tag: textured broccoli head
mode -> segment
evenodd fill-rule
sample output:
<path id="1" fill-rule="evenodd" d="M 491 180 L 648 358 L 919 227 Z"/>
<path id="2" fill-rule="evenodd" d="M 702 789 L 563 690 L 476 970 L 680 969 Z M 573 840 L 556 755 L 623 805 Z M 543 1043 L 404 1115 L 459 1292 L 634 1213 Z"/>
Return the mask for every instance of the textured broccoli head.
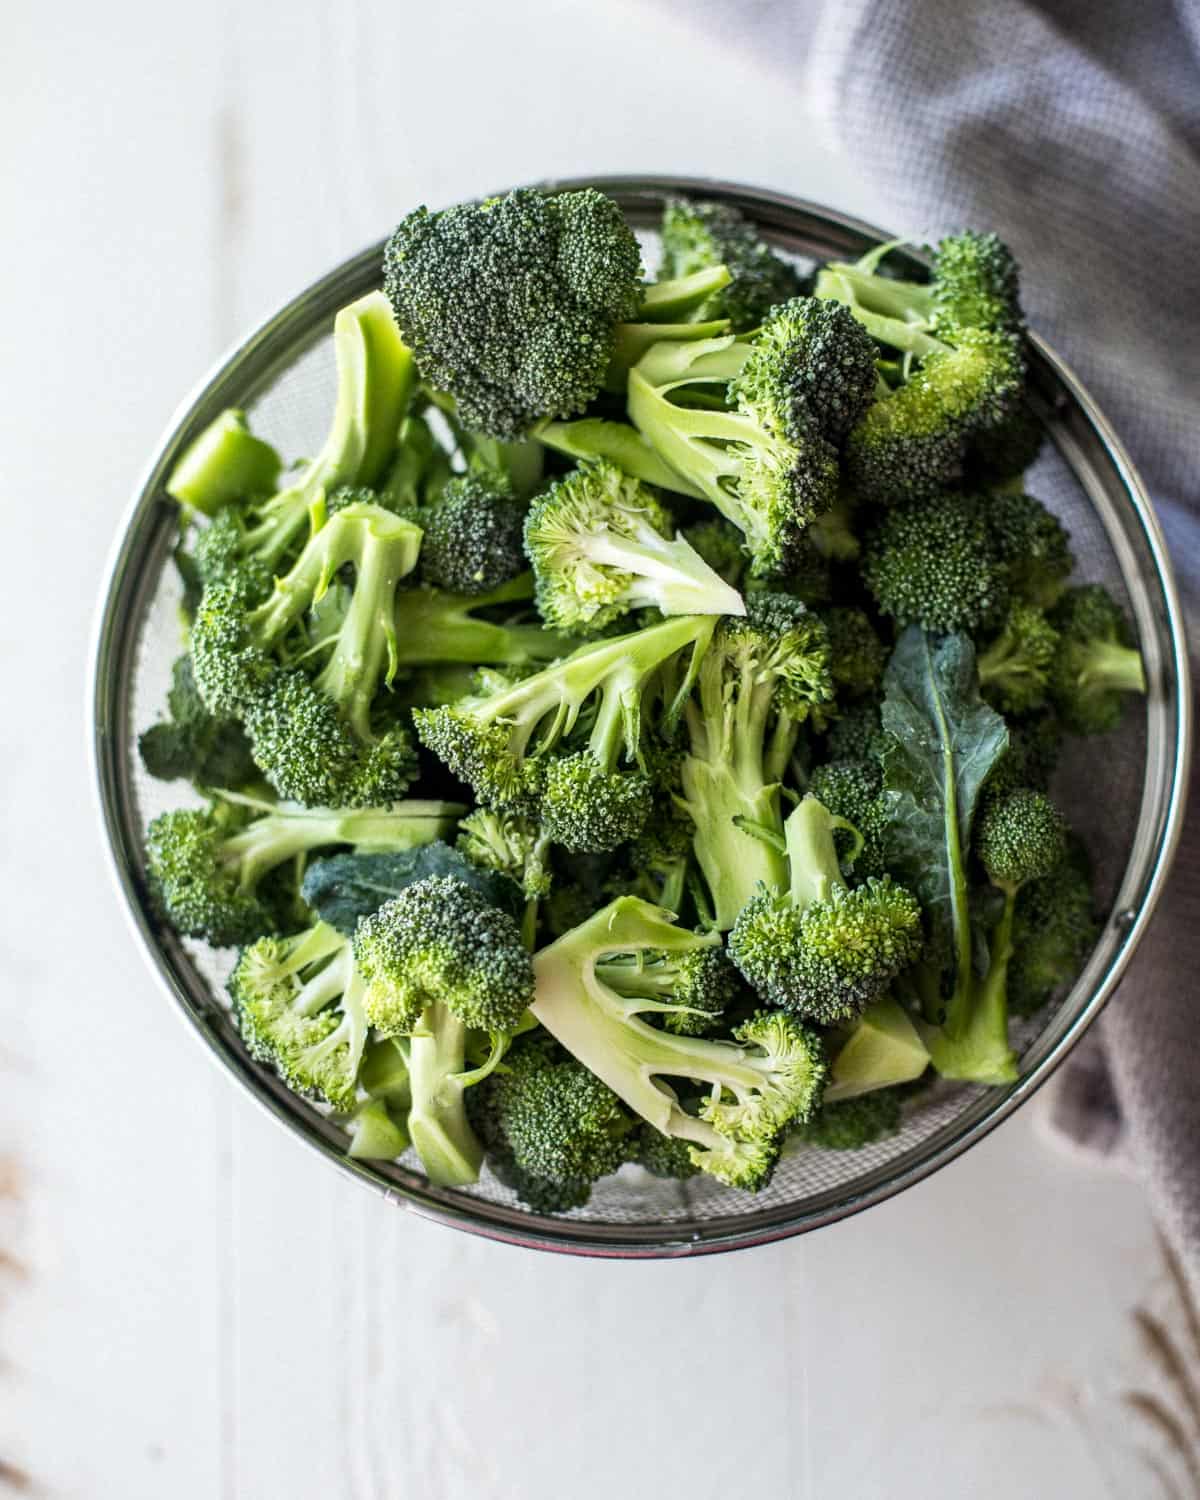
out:
<path id="1" fill-rule="evenodd" d="M 527 898 L 536 899 L 546 896 L 551 888 L 551 876 L 546 857 L 546 835 L 533 820 L 480 807 L 459 822 L 457 849 L 479 867 L 507 874 L 519 884 Z"/>
<path id="2" fill-rule="evenodd" d="M 195 684 L 206 707 L 214 716 L 240 718 L 278 669 L 271 655 L 247 634 L 246 617 L 256 598 L 252 586 L 243 578 L 236 576 L 206 586 L 195 614 L 190 635 L 190 648 Z"/>
<path id="3" fill-rule="evenodd" d="M 996 556 L 1005 568 L 1011 589 L 1016 596 L 1040 608 L 1049 608 L 1059 597 L 1074 566 L 1069 534 L 1058 519 L 1037 499 L 1023 492 L 1000 492 L 987 497 L 986 516 Z"/>
<path id="4" fill-rule="evenodd" d="M 1009 968 L 1009 1008 L 1014 1015 L 1029 1016 L 1041 1009 L 1061 987 L 1074 979 L 1098 935 L 1099 924 L 1096 918 L 1090 864 L 1080 843 L 1069 839 L 1066 856 L 1052 872 L 1023 886 L 1016 898 L 1013 923 L 1013 953 Z"/>
<path id="5" fill-rule="evenodd" d="M 934 330 L 948 337 L 965 328 L 973 328 L 1017 332 L 1024 326 L 1019 293 L 1019 268 L 1009 248 L 993 233 L 983 234 L 969 230 L 943 238 L 936 248 L 930 287 Z"/>
<path id="6" fill-rule="evenodd" d="M 632 1148 L 632 1159 L 655 1177 L 666 1179 L 685 1180 L 698 1174 L 701 1169 L 693 1160 L 689 1143 L 686 1139 L 664 1135 L 652 1126 L 644 1124 L 636 1130 Z"/>
<path id="7" fill-rule="evenodd" d="M 974 434 L 968 446 L 966 470 L 974 487 L 987 488 L 1016 479 L 1032 467 L 1040 452 L 1045 438 L 1044 424 L 1027 401 L 1021 401 L 996 427 Z"/>
<path id="8" fill-rule="evenodd" d="M 1050 621 L 1059 632 L 1060 646 L 1050 679 L 1050 696 L 1066 728 L 1078 734 L 1104 733 L 1119 726 L 1127 694 L 1146 692 L 1145 668 L 1122 609 L 1103 586 L 1089 583 L 1067 590 L 1050 613 Z"/>
<path id="9" fill-rule="evenodd" d="M 174 928 L 184 936 L 204 939 L 216 946 L 245 944 L 276 927 L 276 911 L 256 893 L 257 881 L 246 881 L 239 857 L 229 846 L 238 821 L 231 828 L 227 814 L 221 807 L 206 809 L 175 809 L 160 815 L 149 824 L 146 836 L 147 875 L 155 900 Z"/>
<path id="10" fill-rule="evenodd" d="M 839 606 L 821 612 L 829 640 L 830 671 L 839 697 L 856 696 L 875 691 L 880 685 L 887 658 L 887 650 L 866 613 L 857 607 Z"/>
<path id="11" fill-rule="evenodd" d="M 975 631 L 999 617 L 1008 601 L 1005 571 L 996 553 L 987 521 L 987 501 L 980 497 L 947 491 L 879 512 L 865 539 L 862 575 L 881 612 L 894 618 L 901 625 L 916 623 L 934 632 Z"/>
<path id="12" fill-rule="evenodd" d="M 1009 738 L 1008 746 L 987 777 L 986 787 L 989 794 L 998 794 L 1024 787 L 1046 791 L 1060 758 L 1064 736 L 1062 724 L 1054 712 L 1048 709 L 1008 719 Z"/>
<path id="13" fill-rule="evenodd" d="M 774 684 L 774 706 L 800 722 L 834 700 L 832 650 L 826 621 L 788 593 L 758 591 L 748 596 L 746 617 L 725 619 L 712 658 L 713 669 L 720 668 L 733 694 L 747 693 L 763 683 Z"/>
<path id="14" fill-rule="evenodd" d="M 810 1120 L 796 1128 L 795 1135 L 810 1145 L 827 1150 L 855 1150 L 879 1140 L 895 1135 L 900 1127 L 904 1090 L 897 1088 L 884 1088 L 823 1105 Z"/>
<path id="15" fill-rule="evenodd" d="M 534 571 L 538 609 L 546 623 L 561 630 L 602 631 L 628 611 L 654 607 L 665 614 L 744 613 L 741 597 L 706 564 L 685 539 L 673 535 L 673 520 L 651 491 L 605 459 L 582 464 L 533 503 L 525 522 L 525 548 Z"/>
<path id="16" fill-rule="evenodd" d="M 1041 707 L 1045 701 L 1049 679 L 1059 650 L 1059 636 L 1042 609 L 1016 599 L 1010 606 L 1001 630 L 979 654 L 977 664 L 981 688 L 986 698 L 1006 714 L 1028 713 Z"/>
<path id="17" fill-rule="evenodd" d="M 655 1001 L 663 1008 L 654 1010 L 652 1017 L 666 1030 L 680 1036 L 704 1036 L 716 1030 L 726 1012 L 747 998 L 747 989 L 724 949 L 712 939 L 712 946 L 698 947 L 681 952 L 645 952 L 601 965 L 596 972 L 620 995 Z"/>
<path id="18" fill-rule="evenodd" d="M 502 1065 L 477 1088 L 478 1099 L 472 1099 L 472 1119 L 487 1119 L 480 1132 L 489 1148 L 509 1156 L 522 1173 L 560 1185 L 589 1183 L 616 1170 L 626 1159 L 633 1122 L 615 1093 L 560 1047 L 547 1033 L 539 1030 L 518 1038 L 505 1055 Z"/>
<path id="19" fill-rule="evenodd" d="M 423 530 L 420 559 L 421 576 L 428 583 L 467 596 L 483 594 L 518 576 L 526 568 L 522 544 L 524 504 L 516 498 L 505 476 L 476 469 L 450 479 L 431 503 L 422 508 L 417 519 Z"/>
<path id="20" fill-rule="evenodd" d="M 362 983 L 354 968 L 349 940 L 324 923 L 306 932 L 287 938 L 264 937 L 243 950 L 228 984 L 236 1019 L 248 1050 L 258 1060 L 272 1065 L 292 1090 L 345 1111 L 354 1107 L 358 1073 L 369 1031 L 362 1004 Z"/>
<path id="21" fill-rule="evenodd" d="M 464 424 L 501 439 L 517 438 L 543 417 L 567 417 L 582 410 L 600 389 L 613 348 L 616 322 L 634 317 L 641 302 L 641 264 L 639 247 L 614 201 L 591 189 L 552 195 L 521 189 L 502 198 L 463 204 L 433 214 L 423 207 L 404 218 L 386 244 L 383 285 L 401 331 L 427 380 L 453 395 Z"/>
<path id="22" fill-rule="evenodd" d="M 878 759 L 886 745 L 886 738 L 882 729 L 879 695 L 874 694 L 840 705 L 838 715 L 828 726 L 825 732 L 825 744 L 830 761 L 844 761 Z"/>
<path id="23" fill-rule="evenodd" d="M 1063 859 L 1066 848 L 1066 828 L 1061 815 L 1045 794 L 1030 788 L 1018 788 L 1001 794 L 991 793 L 984 798 L 976 821 L 973 838 L 975 852 L 994 885 L 1011 892 L 1033 880 L 1049 874 Z"/>
<path id="24" fill-rule="evenodd" d="M 637 835 L 649 816 L 653 803 L 653 783 L 641 771 L 608 770 L 587 750 L 549 758 L 544 765 L 540 791 L 539 812 L 549 837 L 573 853 L 598 853 L 611 850 Z"/>
<path id="25" fill-rule="evenodd" d="M 876 386 L 875 347 L 873 341 L 847 308 L 836 302 L 800 297 L 773 308 L 756 334 L 740 373 L 730 384 L 729 395 L 738 404 L 761 414 L 765 426 L 802 440 L 808 436 L 808 418 L 814 419 L 820 437 L 839 446 L 871 405 Z"/>
<path id="26" fill-rule="evenodd" d="M 413 1033 L 427 1008 L 440 1004 L 469 1027 L 494 1032 L 512 1032 L 532 998 L 532 968 L 517 925 L 509 914 L 491 905 L 480 892 L 453 878 L 437 876 L 412 883 L 368 917 L 361 918 L 354 939 L 355 961 L 366 983 L 364 1001 L 367 1018 L 382 1036 Z"/>
<path id="27" fill-rule="evenodd" d="M 167 697 L 168 718 L 142 733 L 138 741 L 139 753 L 148 773 L 161 780 L 187 779 L 200 786 L 237 788 L 251 781 L 257 773 L 244 732 L 237 720 L 215 717 L 208 711 L 196 685 L 190 655 L 178 658 L 172 666 L 172 680 Z"/>
<path id="28" fill-rule="evenodd" d="M 729 284 L 705 301 L 693 314 L 700 322 L 727 317 L 736 333 L 755 328 L 773 306 L 798 295 L 801 289 L 801 276 L 763 241 L 754 227 L 733 207 L 719 203 L 673 198 L 665 203 L 661 229 L 662 259 L 661 278 L 677 278 L 724 264 L 732 275 Z"/>
<path id="29" fill-rule="evenodd" d="M 857 837 L 842 827 L 834 831 L 835 842 L 842 865 L 858 879 L 880 878 L 887 874 L 887 831 L 890 821 L 890 811 L 883 793 L 882 769 L 875 755 L 862 758 L 831 761 L 813 769 L 807 789 L 830 813 L 852 825 Z"/>

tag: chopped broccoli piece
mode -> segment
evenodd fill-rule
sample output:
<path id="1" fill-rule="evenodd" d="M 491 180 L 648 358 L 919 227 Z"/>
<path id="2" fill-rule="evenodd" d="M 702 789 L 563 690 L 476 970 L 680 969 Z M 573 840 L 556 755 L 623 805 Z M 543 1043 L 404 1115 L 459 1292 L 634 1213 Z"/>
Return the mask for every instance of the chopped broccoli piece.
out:
<path id="1" fill-rule="evenodd" d="M 1037 499 L 1021 491 L 997 492 L 986 501 L 986 518 L 997 558 L 1004 567 L 1013 594 L 1038 608 L 1049 608 L 1058 599 L 1074 566 L 1069 535 L 1059 520 Z"/>
<path id="2" fill-rule="evenodd" d="M 887 656 L 886 648 L 864 610 L 849 606 L 837 606 L 822 612 L 829 640 L 830 670 L 839 698 L 856 696 L 875 691 L 879 688 Z"/>
<path id="3" fill-rule="evenodd" d="M 533 576 L 525 573 L 481 595 L 455 594 L 420 585 L 403 589 L 397 596 L 395 614 L 397 663 L 400 668 L 441 664 L 492 664 L 515 667 L 547 662 L 570 653 L 579 642 L 552 632 L 518 614 L 497 621 L 487 614 L 509 605 L 517 606 L 533 598 Z"/>
<path id="4" fill-rule="evenodd" d="M 1090 868 L 1086 853 L 1077 840 L 1068 840 L 1066 855 L 1053 871 L 1024 885 L 1018 893 L 1013 915 L 1012 954 L 1009 965 L 1008 986 L 1010 1013 L 1029 1017 L 1042 1008 L 1064 984 L 1074 979 L 1098 935 Z"/>
<path id="5" fill-rule="evenodd" d="M 897 1134 L 900 1128 L 903 1091 L 896 1087 L 877 1090 L 842 1100 L 823 1104 L 811 1120 L 796 1128 L 796 1135 L 807 1144 L 827 1150 L 855 1150 Z"/>
<path id="6" fill-rule="evenodd" d="M 1067 590 L 1048 616 L 1059 635 L 1059 650 L 1050 675 L 1050 696 L 1064 724 L 1071 732 L 1088 735 L 1107 732 L 1117 727 L 1123 714 L 1125 695 L 1146 693 L 1145 670 L 1129 625 L 1120 607 L 1101 584 L 1086 584 Z"/>
<path id="7" fill-rule="evenodd" d="M 723 947 L 713 945 L 680 953 L 644 951 L 596 965 L 597 976 L 620 996 L 662 1001 L 666 1007 L 654 1017 L 667 1031 L 684 1036 L 703 1036 L 717 1030 L 724 1014 L 747 995 L 746 988 Z"/>
<path id="8" fill-rule="evenodd" d="M 184 654 L 172 666 L 172 681 L 167 697 L 168 718 L 143 732 L 138 741 L 139 752 L 148 773 L 161 780 L 188 779 L 198 786 L 236 789 L 253 780 L 257 773 L 244 732 L 236 719 L 217 718 L 209 712 L 196 686 L 190 657 Z"/>
<path id="9" fill-rule="evenodd" d="M 832 761 L 813 769 L 807 789 L 833 816 L 852 826 L 852 833 L 843 827 L 835 829 L 835 843 L 841 864 L 859 880 L 884 877 L 888 872 L 887 832 L 891 813 L 882 789 L 882 771 L 877 757 L 853 760 Z"/>
<path id="10" fill-rule="evenodd" d="M 977 665 L 983 694 L 1005 713 L 1022 714 L 1038 709 L 1045 702 L 1049 678 L 1059 651 L 1059 636 L 1041 609 L 1016 599 L 1010 607 L 1002 629 L 978 656 Z"/>
<path id="11" fill-rule="evenodd" d="M 271 493 L 275 489 L 282 463 L 273 447 L 250 432 L 244 411 L 228 408 L 216 418 L 190 444 L 173 468 L 165 486 L 167 493 L 176 500 L 205 515 L 212 516 L 224 506 Z"/>
<path id="12" fill-rule="evenodd" d="M 424 533 L 421 545 L 421 575 L 425 582 L 464 595 L 483 595 L 520 575 L 526 568 L 521 539 L 525 506 L 515 495 L 506 476 L 476 469 L 450 479 L 435 499 L 421 510 L 417 519 Z"/>
<path id="13" fill-rule="evenodd" d="M 977 487 L 988 488 L 1019 479 L 1036 461 L 1045 439 L 1045 425 L 1025 399 L 1016 404 L 1010 413 L 995 427 L 975 434 L 968 445 L 966 467 L 971 480 Z"/>
<path id="14" fill-rule="evenodd" d="M 731 280 L 705 300 L 694 314 L 699 321 L 727 317 L 736 333 L 757 327 L 773 306 L 793 298 L 802 291 L 800 274 L 765 243 L 754 226 L 734 208 L 720 203 L 673 198 L 664 205 L 661 233 L 663 259 L 660 274 L 665 278 L 677 278 L 723 266 L 728 268 Z"/>

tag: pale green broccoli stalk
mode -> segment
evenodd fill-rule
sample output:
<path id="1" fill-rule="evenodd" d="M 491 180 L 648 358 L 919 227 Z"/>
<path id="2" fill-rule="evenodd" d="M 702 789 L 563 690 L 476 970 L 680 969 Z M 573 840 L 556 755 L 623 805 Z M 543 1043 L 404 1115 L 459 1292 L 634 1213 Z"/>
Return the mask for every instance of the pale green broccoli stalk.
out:
<path id="1" fill-rule="evenodd" d="M 174 466 L 165 484 L 166 491 L 174 499 L 207 516 L 212 516 L 224 506 L 269 494 L 275 489 L 281 466 L 280 458 L 272 446 L 250 432 L 244 411 L 227 408 L 194 439 Z"/>
<path id="2" fill-rule="evenodd" d="M 670 1009 L 669 1001 L 621 995 L 600 977 L 599 966 L 616 957 L 644 952 L 683 954 L 713 946 L 718 940 L 675 928 L 666 912 L 632 897 L 619 898 L 535 956 L 533 1014 L 567 1051 L 603 1082 L 637 1115 L 667 1137 L 687 1141 L 692 1162 L 724 1183 L 753 1191 L 764 1185 L 779 1155 L 783 1133 L 793 1122 L 807 1118 L 819 1099 L 826 1072 L 818 1037 L 781 1013 L 756 1015 L 735 1030 L 733 1042 L 682 1036 L 648 1025 L 641 1014 Z M 681 1079 L 705 1090 L 697 1115 L 681 1107 L 674 1083 Z"/>
<path id="3" fill-rule="evenodd" d="M 553 632 L 518 613 L 500 622 L 482 615 L 483 611 L 505 605 L 518 606 L 533 599 L 533 576 L 527 572 L 482 594 L 454 594 L 422 585 L 405 588 L 397 595 L 395 615 L 396 657 L 399 668 L 443 664 L 518 666 L 543 663 L 568 655 L 580 642 Z"/>
<path id="4" fill-rule="evenodd" d="M 675 530 L 671 518 L 649 489 L 604 459 L 582 464 L 533 503 L 525 520 L 525 548 L 535 575 L 539 613 L 548 625 L 559 630 L 601 631 L 632 610 L 657 607 L 664 614 L 745 614 L 745 606 L 739 594 L 721 580 Z"/>
<path id="5" fill-rule="evenodd" d="M 1049 620 L 1059 634 L 1059 649 L 1050 674 L 1050 692 L 1053 703 L 1068 730 L 1081 735 L 1108 732 L 1119 725 L 1128 695 L 1146 693 L 1146 681 L 1143 661 L 1121 608 L 1103 586 L 1089 583 L 1067 590 L 1050 613 Z"/>

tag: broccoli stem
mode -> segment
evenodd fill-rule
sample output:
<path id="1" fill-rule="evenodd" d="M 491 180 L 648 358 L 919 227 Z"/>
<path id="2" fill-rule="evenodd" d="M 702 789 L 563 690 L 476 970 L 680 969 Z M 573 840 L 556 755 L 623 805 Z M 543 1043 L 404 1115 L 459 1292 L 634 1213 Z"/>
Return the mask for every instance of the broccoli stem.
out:
<path id="1" fill-rule="evenodd" d="M 663 341 L 680 341 L 712 339 L 728 334 L 730 327 L 728 320 L 720 319 L 706 322 L 684 323 L 630 323 L 617 325 L 613 354 L 605 374 L 604 389 L 613 393 L 624 393 L 629 372 L 636 363 L 656 344 Z"/>
<path id="2" fill-rule="evenodd" d="M 613 462 L 629 476 L 695 499 L 705 498 L 701 491 L 679 475 L 660 457 L 645 437 L 629 424 L 600 418 L 584 418 L 570 422 L 545 422 L 534 430 L 534 436 L 545 446 L 575 459 L 606 458 Z"/>
<path id="3" fill-rule="evenodd" d="M 415 551 L 410 539 L 396 543 L 368 540 L 360 551 L 349 609 L 338 631 L 334 652 L 317 678 L 317 688 L 341 706 L 356 734 L 364 741 L 371 740 L 371 705 L 381 679 L 389 687 L 399 666 L 393 601 L 400 581 L 415 566 Z"/>
<path id="4" fill-rule="evenodd" d="M 486 594 L 464 597 L 420 586 L 404 590 L 397 595 L 395 615 L 395 649 L 398 668 L 439 663 L 513 665 L 550 660 L 570 652 L 574 643 L 544 629 L 540 624 L 505 624 L 477 618 L 474 611 L 498 604 L 532 599 L 532 575 L 525 573 Z"/>
<path id="5" fill-rule="evenodd" d="M 1017 1078 L 1016 1058 L 1008 1042 L 1007 977 L 1013 950 L 1012 940 L 1016 887 L 1007 890 L 1003 914 L 992 936 L 988 973 L 982 980 L 972 977 L 965 995 L 956 994 L 950 1007 L 957 1005 L 958 1030 L 951 1030 L 948 1013 L 944 1027 L 932 1028 L 917 1022 L 935 1069 L 945 1078 L 988 1084 L 1004 1084 Z"/>
<path id="6" fill-rule="evenodd" d="M 816 797 L 809 795 L 790 813 L 784 825 L 784 835 L 789 874 L 788 887 L 791 902 L 799 912 L 816 902 L 827 901 L 833 890 L 844 885 L 833 835 L 835 829 L 844 826 L 845 820 L 833 816 Z"/>
<path id="7" fill-rule="evenodd" d="M 1146 690 L 1145 670 L 1141 654 L 1137 649 L 1126 647 L 1115 641 L 1095 640 L 1089 642 L 1082 655 L 1082 665 L 1077 678 L 1082 689 L 1108 690 L 1144 694 Z"/>
<path id="8" fill-rule="evenodd" d="M 783 853 L 766 841 L 742 830 L 735 820 L 742 819 L 771 830 L 780 827 L 779 787 L 739 776 L 737 768 L 721 759 L 710 760 L 688 755 L 682 763 L 682 782 L 687 805 L 696 817 L 693 851 L 712 898 L 714 923 L 719 930 L 729 931 L 740 912 L 762 885 L 775 892 L 787 886 L 787 870 Z"/>
<path id="9" fill-rule="evenodd" d="M 886 997 L 868 1008 L 846 1037 L 831 1064 L 830 1081 L 823 1098 L 829 1103 L 914 1080 L 924 1073 L 930 1062 L 929 1052 L 912 1019 L 894 998 Z"/>
<path id="10" fill-rule="evenodd" d="M 407 1042 L 406 1053 L 413 1102 L 407 1121 L 409 1134 L 431 1184 L 446 1187 L 464 1186 L 477 1181 L 483 1157 L 483 1147 L 471 1128 L 465 1112 L 463 1080 L 467 1026 L 440 1002 L 429 1005 Z"/>
<path id="11" fill-rule="evenodd" d="M 250 433 L 243 410 L 229 409 L 222 413 L 194 439 L 174 466 L 164 488 L 173 498 L 210 517 L 224 505 L 274 490 L 281 468 L 279 456 L 271 446 Z"/>
<path id="12" fill-rule="evenodd" d="M 710 298 L 730 284 L 733 276 L 725 264 L 703 268 L 690 274 L 649 284 L 644 288 L 642 301 L 638 316 L 640 321 L 659 323 L 676 323 L 706 303 Z"/>

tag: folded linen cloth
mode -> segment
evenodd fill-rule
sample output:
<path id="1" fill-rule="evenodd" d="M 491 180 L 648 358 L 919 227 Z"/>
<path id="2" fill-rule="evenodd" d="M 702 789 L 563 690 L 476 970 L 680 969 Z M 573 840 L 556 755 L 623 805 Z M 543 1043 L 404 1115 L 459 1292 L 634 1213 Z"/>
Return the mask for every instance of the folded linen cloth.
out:
<path id="1" fill-rule="evenodd" d="M 995 229 L 1011 244 L 1024 269 L 1024 299 L 1031 323 L 1075 367 L 1114 423 L 1151 489 L 1173 553 L 1194 640 L 1200 613 L 1200 66 L 1200 0 L 731 0 L 659 0 L 660 5 L 740 47 L 795 84 L 803 111 L 878 191 L 877 222 L 924 239 L 964 226 Z M 1193 794 L 1178 863 L 1154 921 L 1099 1029 L 1074 1055 L 1051 1098 L 1050 1118 L 1078 1144 L 1121 1153 L 1143 1177 L 1165 1232 L 1200 1285 L 1200 991 L 1193 945 L 1200 936 L 1200 795 Z"/>

